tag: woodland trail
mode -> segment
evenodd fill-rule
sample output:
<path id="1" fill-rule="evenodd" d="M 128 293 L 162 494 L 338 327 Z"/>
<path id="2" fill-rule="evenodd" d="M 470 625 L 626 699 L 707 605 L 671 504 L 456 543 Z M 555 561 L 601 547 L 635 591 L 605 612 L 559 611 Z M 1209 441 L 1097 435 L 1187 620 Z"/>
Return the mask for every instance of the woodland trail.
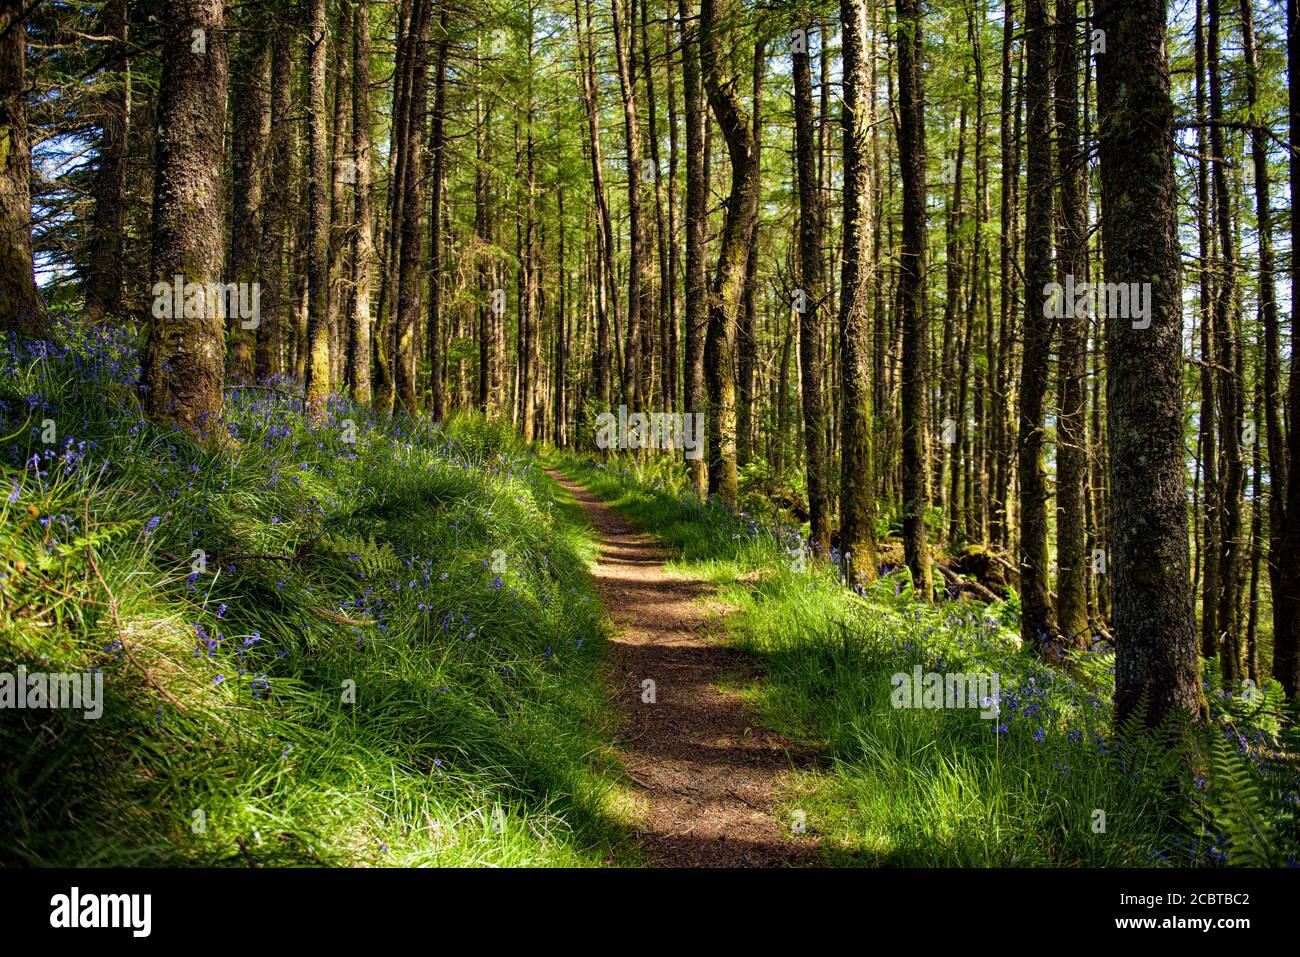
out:
<path id="1" fill-rule="evenodd" d="M 611 639 L 611 679 L 620 713 L 619 752 L 626 773 L 638 786 L 644 814 L 639 826 L 641 845 L 652 864 L 669 867 L 799 866 L 816 864 L 820 845 L 813 834 L 793 835 L 791 822 L 774 817 L 773 799 L 790 769 L 809 762 L 792 744 L 752 723 L 741 695 L 718 687 L 752 671 L 747 655 L 708 636 L 710 610 L 699 602 L 714 590 L 708 582 L 669 573 L 664 566 L 665 550 L 652 536 L 641 533 L 591 493 L 562 474 L 549 468 L 547 473 L 577 499 L 600 538 L 601 552 L 593 574 L 605 611 L 617 628 Z M 654 704 L 643 701 L 645 680 L 654 681 Z"/>

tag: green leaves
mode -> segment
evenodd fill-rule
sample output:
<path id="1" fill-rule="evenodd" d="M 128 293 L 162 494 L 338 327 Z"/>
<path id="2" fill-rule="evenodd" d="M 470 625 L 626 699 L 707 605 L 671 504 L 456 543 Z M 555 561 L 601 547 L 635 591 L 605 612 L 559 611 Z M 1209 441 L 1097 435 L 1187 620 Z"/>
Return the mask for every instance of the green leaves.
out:
<path id="1" fill-rule="evenodd" d="M 329 551 L 343 556 L 356 563 L 361 574 L 367 578 L 398 570 L 401 566 L 401 561 L 389 542 L 376 543 L 373 534 L 368 536 L 331 533 L 322 538 L 322 547 Z"/>

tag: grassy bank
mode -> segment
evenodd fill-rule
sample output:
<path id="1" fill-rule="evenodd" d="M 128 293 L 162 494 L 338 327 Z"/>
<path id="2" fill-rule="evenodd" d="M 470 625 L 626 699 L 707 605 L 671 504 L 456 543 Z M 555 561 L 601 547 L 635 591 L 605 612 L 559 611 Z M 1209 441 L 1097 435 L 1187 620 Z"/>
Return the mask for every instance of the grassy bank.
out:
<path id="1" fill-rule="evenodd" d="M 804 811 L 809 831 L 822 836 L 828 864 L 919 866 L 1030 866 L 1295 865 L 1300 844 L 1296 812 L 1300 797 L 1294 736 L 1282 737 L 1281 699 L 1273 686 L 1254 702 L 1222 693 L 1210 668 L 1205 679 L 1214 719 L 1206 730 L 1173 729 L 1153 738 L 1130 728 L 1112 727 L 1113 653 L 1077 653 L 1065 669 L 1050 667 L 1020 646 L 1015 603 L 942 602 L 932 607 L 914 601 L 904 573 L 886 575 L 868 588 L 849 589 L 834 570 L 807 559 L 799 534 L 692 498 L 680 470 L 662 463 L 598 462 L 572 455 L 555 457 L 556 463 L 672 547 L 682 568 L 722 583 L 722 598 L 735 609 L 725 632 L 755 657 L 761 678 L 744 690 L 768 725 L 824 755 L 821 769 L 796 775 L 784 811 Z M 997 675 L 999 684 L 998 714 L 990 719 L 979 709 L 895 707 L 893 676 L 919 667 L 925 672 Z"/>
<path id="2" fill-rule="evenodd" d="M 102 674 L 105 703 L 98 720 L 62 709 L 0 711 L 0 861 L 12 864 L 383 864 L 590 865 L 621 857 L 626 849 L 614 777 L 605 770 L 613 719 L 598 672 L 604 639 L 584 563 L 593 548 L 578 512 L 517 448 L 507 431 L 467 418 L 441 428 L 402 418 L 383 423 L 342 402 L 331 403 L 328 422 L 310 428 L 293 397 L 264 387 L 228 391 L 225 418 L 208 447 L 142 421 L 132 393 L 138 367 L 132 344 L 117 333 L 97 330 L 58 345 L 0 343 L 0 669 Z"/>

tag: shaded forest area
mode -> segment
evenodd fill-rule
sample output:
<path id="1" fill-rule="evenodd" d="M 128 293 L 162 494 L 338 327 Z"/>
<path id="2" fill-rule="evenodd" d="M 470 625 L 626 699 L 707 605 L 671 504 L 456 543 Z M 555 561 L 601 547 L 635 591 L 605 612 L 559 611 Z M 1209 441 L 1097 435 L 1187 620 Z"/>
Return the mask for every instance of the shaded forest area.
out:
<path id="1" fill-rule="evenodd" d="M 456 419 L 505 427 L 530 448 L 630 466 L 687 494 L 797 532 L 786 558 L 827 570 L 864 595 L 883 574 L 928 605 L 963 599 L 1004 609 L 1027 652 L 1069 673 L 1082 655 L 1114 653 L 1114 722 L 1207 721 L 1214 696 L 1288 709 L 1300 690 L 1300 357 L 1296 311 L 1300 118 L 1300 4 L 1295 0 L 919 0 L 764 3 L 747 0 L 395 0 L 0 0 L 0 320 L 15 371 L 42 351 L 29 344 L 99 337 L 134 374 L 113 375 L 105 398 L 164 429 L 181 429 L 216 461 L 250 439 L 231 424 L 234 393 L 271 427 L 292 408 L 321 447 L 344 455 L 362 416 L 418 443 Z M 6 396 L 5 431 L 41 437 L 48 395 Z M 699 455 L 645 423 L 702 414 Z M 628 416 L 612 449 L 600 428 Z M 32 449 L 13 445 L 12 466 L 21 471 Z"/>

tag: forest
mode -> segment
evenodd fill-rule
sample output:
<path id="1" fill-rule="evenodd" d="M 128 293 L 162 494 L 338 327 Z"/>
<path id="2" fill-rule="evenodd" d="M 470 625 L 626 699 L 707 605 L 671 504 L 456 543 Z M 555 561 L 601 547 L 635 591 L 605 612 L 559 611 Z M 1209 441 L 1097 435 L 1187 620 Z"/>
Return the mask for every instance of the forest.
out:
<path id="1" fill-rule="evenodd" d="M 126 0 L 0 0 L 0 861 L 9 866 L 1002 867 L 1296 867 L 1300 853 L 1300 349 L 1297 182 L 1300 177 L 1299 0 Z"/>

